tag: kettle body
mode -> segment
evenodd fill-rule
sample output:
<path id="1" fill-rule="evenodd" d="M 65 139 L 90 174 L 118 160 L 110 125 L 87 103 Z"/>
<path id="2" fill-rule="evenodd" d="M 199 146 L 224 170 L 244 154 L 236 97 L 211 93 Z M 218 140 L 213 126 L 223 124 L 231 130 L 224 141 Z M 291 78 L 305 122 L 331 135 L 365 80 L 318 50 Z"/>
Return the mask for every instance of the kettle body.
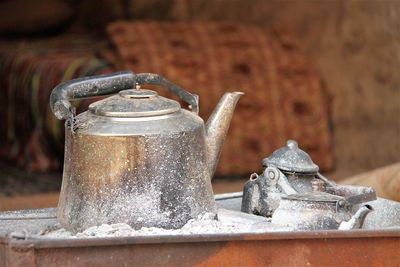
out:
<path id="1" fill-rule="evenodd" d="M 209 131 L 203 120 L 193 111 L 182 109 L 176 101 L 159 96 L 153 91 L 136 88 L 121 91 L 116 95 L 94 103 L 89 106 L 89 110 L 70 119 L 66 115 L 65 150 L 63 180 L 58 207 L 57 217 L 62 226 L 71 231 L 78 232 L 95 225 L 119 223 L 126 223 L 136 229 L 143 227 L 159 227 L 169 229 L 176 229 L 182 227 L 188 221 L 207 213 L 215 218 L 217 212 L 211 184 L 215 163 L 219 154 L 209 147 L 207 143 L 213 132 Z M 226 97 L 220 108 L 228 109 L 236 104 L 239 95 L 232 98 Z M 54 113 L 67 109 L 58 96 L 56 101 L 51 101 Z M 192 97 L 192 104 L 197 105 L 197 99 Z M 93 82 L 97 78 L 92 78 L 85 84 Z M 171 90 L 171 84 L 166 85 Z M 151 84 L 154 80 L 146 81 Z M 120 74 L 109 77 L 114 78 Z"/>
<path id="2" fill-rule="evenodd" d="M 334 230 L 338 229 L 343 230 L 357 229 L 362 228 L 364 220 L 368 213 L 373 210 L 368 204 L 361 207 L 354 213 L 354 206 L 352 205 L 343 197 L 323 192 L 309 192 L 311 193 L 299 194 L 295 194 L 282 196 L 278 207 L 272 215 L 272 223 L 290 227 L 294 230 Z"/>
<path id="3" fill-rule="evenodd" d="M 294 230 L 319 230 L 338 229 L 339 225 L 342 221 L 347 221 L 352 217 L 349 209 L 345 204 L 345 198 L 325 193 L 313 192 L 314 193 L 296 194 L 286 196 L 282 196 L 278 207 L 272 215 L 272 222 L 279 225 L 291 226 Z"/>

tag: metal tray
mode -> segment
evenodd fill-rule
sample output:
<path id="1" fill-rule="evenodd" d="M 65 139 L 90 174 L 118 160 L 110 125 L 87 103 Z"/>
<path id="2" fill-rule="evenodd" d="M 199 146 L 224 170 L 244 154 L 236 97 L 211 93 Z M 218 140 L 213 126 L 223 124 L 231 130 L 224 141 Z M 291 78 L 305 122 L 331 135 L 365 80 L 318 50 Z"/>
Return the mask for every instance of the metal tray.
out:
<path id="1" fill-rule="evenodd" d="M 26 210 L 0 213 L 0 266 L 144 266 L 306 266 L 331 266 L 335 265 L 356 266 L 400 266 L 400 228 L 399 203 L 381 199 L 371 204 L 383 211 L 371 218 L 367 225 L 368 229 L 344 231 L 339 230 L 295 232 L 277 228 L 266 227 L 264 231 L 241 233 L 230 233 L 195 235 L 177 235 L 75 239 L 59 238 L 41 238 L 34 234 L 56 223 L 55 209 Z M 215 195 L 223 218 L 239 220 L 244 223 L 256 223 L 263 226 L 263 218 L 238 212 L 240 208 L 241 193 Z M 382 221 L 387 223 L 379 226 Z M 386 215 L 386 220 L 381 219 Z"/>

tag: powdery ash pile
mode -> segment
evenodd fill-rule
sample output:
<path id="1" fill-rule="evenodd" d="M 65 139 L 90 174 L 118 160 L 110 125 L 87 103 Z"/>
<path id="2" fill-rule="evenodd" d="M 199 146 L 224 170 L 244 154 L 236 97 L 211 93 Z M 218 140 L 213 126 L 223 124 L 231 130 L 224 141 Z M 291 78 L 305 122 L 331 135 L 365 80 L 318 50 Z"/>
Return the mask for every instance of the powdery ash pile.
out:
<path id="1" fill-rule="evenodd" d="M 43 234 L 45 237 L 52 238 L 79 238 L 102 237 L 127 237 L 131 236 L 174 235 L 210 234 L 213 233 L 232 233 L 249 232 L 251 228 L 249 226 L 232 223 L 223 222 L 213 219 L 211 214 L 208 213 L 196 219 L 189 220 L 188 223 L 181 228 L 174 230 L 152 227 L 148 228 L 144 227 L 138 230 L 134 229 L 127 224 L 123 223 L 113 224 L 103 224 L 99 226 L 91 227 L 80 233 L 74 234 L 68 231 L 63 228 Z"/>

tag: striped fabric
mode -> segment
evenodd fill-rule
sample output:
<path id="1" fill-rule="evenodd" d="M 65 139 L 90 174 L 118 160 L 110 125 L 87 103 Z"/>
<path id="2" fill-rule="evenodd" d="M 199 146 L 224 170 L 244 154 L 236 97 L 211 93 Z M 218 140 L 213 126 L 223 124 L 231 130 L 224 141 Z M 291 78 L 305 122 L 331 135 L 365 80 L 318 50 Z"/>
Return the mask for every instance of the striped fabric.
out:
<path id="1" fill-rule="evenodd" d="M 106 73 L 111 71 L 109 65 L 104 61 L 93 56 L 85 51 L 70 51 L 63 49 L 54 49 L 49 52 L 43 53 L 41 48 L 38 52 L 33 49 L 16 49 L 0 53 L 0 157 L 14 162 L 19 166 L 29 171 L 46 171 L 59 169 L 63 154 L 64 136 L 63 123 L 55 118 L 49 107 L 49 96 L 53 88 L 61 82 L 78 77 Z M 87 99 L 75 105 L 79 106 L 88 106 Z"/>

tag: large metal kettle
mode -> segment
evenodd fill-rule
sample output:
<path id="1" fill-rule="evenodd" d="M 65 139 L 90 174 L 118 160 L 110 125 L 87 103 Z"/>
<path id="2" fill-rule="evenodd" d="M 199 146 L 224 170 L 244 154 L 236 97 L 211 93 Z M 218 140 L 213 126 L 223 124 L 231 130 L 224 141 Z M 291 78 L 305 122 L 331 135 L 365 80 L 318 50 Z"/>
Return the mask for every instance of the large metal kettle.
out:
<path id="1" fill-rule="evenodd" d="M 51 108 L 58 119 L 66 119 L 65 130 L 65 153 L 63 179 L 58 208 L 58 219 L 62 226 L 71 231 L 77 232 L 92 226 L 108 223 L 126 223 L 137 229 L 143 227 L 180 228 L 189 220 L 207 213 L 216 216 L 216 206 L 213 196 L 211 182 L 236 103 L 243 92 L 225 93 L 206 124 L 198 115 L 198 96 L 186 91 L 157 74 L 145 73 L 120 72 L 111 74 L 77 79 L 62 83 L 53 90 L 50 99 Z M 75 116 L 75 110 L 69 100 L 111 94 L 117 94 L 91 104 L 87 111 Z M 189 104 L 190 111 L 182 108 L 178 102 L 158 95 L 155 91 L 139 88 L 143 84 L 150 84 L 162 86 Z"/>

